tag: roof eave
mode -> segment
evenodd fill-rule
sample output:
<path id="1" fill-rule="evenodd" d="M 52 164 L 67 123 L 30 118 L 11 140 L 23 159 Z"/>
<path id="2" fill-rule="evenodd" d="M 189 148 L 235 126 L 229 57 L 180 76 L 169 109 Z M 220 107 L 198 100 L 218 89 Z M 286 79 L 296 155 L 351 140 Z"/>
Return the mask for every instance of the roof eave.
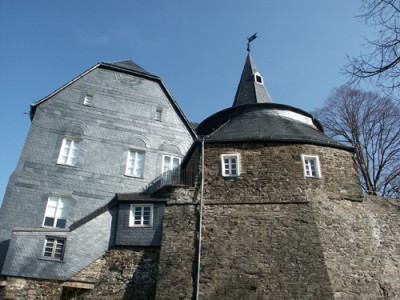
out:
<path id="1" fill-rule="evenodd" d="M 253 137 L 249 138 L 245 138 L 219 139 L 204 139 L 204 143 L 211 144 L 235 143 L 241 143 L 245 142 L 249 143 L 254 142 L 282 143 L 299 144 L 308 144 L 312 145 L 325 146 L 340 149 L 346 150 L 351 152 L 355 152 L 355 148 L 351 146 L 344 145 L 337 143 L 332 143 L 320 141 L 303 139 L 279 138 Z M 204 137 L 200 136 L 198 142 L 199 144 Z"/>

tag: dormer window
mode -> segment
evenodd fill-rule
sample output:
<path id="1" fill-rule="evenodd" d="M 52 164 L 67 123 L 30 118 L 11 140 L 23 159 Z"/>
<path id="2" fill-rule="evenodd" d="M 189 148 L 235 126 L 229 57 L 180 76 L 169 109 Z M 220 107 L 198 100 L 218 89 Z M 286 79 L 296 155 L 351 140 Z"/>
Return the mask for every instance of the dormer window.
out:
<path id="1" fill-rule="evenodd" d="M 258 72 L 254 74 L 254 78 L 255 82 L 259 84 L 263 84 L 263 78 L 260 73 L 258 73 Z"/>

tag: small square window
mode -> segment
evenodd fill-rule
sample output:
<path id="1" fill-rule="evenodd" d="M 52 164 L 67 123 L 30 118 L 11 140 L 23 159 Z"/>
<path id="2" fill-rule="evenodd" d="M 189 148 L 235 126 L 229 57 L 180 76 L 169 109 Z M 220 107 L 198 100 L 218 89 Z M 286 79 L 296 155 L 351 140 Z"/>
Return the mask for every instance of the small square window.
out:
<path id="1" fill-rule="evenodd" d="M 138 177 L 143 177 L 144 161 L 144 152 L 139 151 L 135 150 L 130 150 L 128 154 L 126 169 L 126 170 L 125 174 L 129 176 Z"/>
<path id="2" fill-rule="evenodd" d="M 92 104 L 93 99 L 93 95 L 89 94 L 87 94 L 84 99 L 84 100 L 83 104 L 87 106 L 91 106 Z"/>
<path id="3" fill-rule="evenodd" d="M 76 166 L 79 152 L 80 145 L 80 141 L 75 139 L 69 138 L 64 138 L 62 144 L 59 155 L 57 164 L 71 165 L 69 166 Z"/>
<path id="4" fill-rule="evenodd" d="M 240 154 L 236 153 L 234 154 L 222 154 L 221 157 L 221 164 L 222 176 L 228 177 L 232 177 L 239 176 L 240 174 Z"/>
<path id="5" fill-rule="evenodd" d="M 155 114 L 155 120 L 160 121 L 162 121 L 162 108 L 157 108 Z"/>
<path id="6" fill-rule="evenodd" d="M 70 200 L 62 196 L 56 195 L 51 195 L 48 200 L 44 218 L 43 223 L 43 227 L 48 227 L 65 228 L 68 216 L 68 212 L 70 204 Z"/>
<path id="7" fill-rule="evenodd" d="M 62 238 L 50 237 L 46 237 L 46 238 L 43 251 L 43 257 L 48 258 L 59 260 L 62 260 L 64 255 L 65 245 L 66 239 Z"/>
<path id="8" fill-rule="evenodd" d="M 319 160 L 318 156 L 310 155 L 302 155 L 302 159 L 304 172 L 304 176 L 307 177 L 316 178 L 320 178 L 321 176 L 319 161 Z"/>
<path id="9" fill-rule="evenodd" d="M 130 210 L 129 226 L 132 227 L 152 227 L 153 225 L 153 205 L 151 204 L 132 204 Z"/>
<path id="10" fill-rule="evenodd" d="M 254 78 L 255 82 L 259 84 L 263 84 L 263 78 L 260 74 L 260 72 L 259 74 L 258 72 L 254 74 Z"/>

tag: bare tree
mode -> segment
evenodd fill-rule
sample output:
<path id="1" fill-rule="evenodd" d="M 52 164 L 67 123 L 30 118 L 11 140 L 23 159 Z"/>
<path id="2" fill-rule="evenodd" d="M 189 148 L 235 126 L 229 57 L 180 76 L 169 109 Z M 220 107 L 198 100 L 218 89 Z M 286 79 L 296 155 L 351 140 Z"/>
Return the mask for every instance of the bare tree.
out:
<path id="1" fill-rule="evenodd" d="M 356 83 L 362 79 L 370 79 L 372 83 L 385 90 L 391 92 L 397 92 L 400 85 L 400 54 L 399 50 L 400 40 L 400 0 L 363 0 L 363 4 L 361 8 L 362 14 L 358 17 L 364 20 L 366 24 L 377 28 L 375 39 L 367 39 L 366 48 L 368 53 L 352 58 L 348 58 L 349 62 L 344 68 L 344 72 L 351 75 L 351 83 Z"/>
<path id="2" fill-rule="evenodd" d="M 348 145 L 352 145 L 356 152 L 355 159 L 363 189 L 368 194 L 389 197 L 400 197 L 399 189 L 400 177 L 400 109 L 397 103 L 387 97 L 382 97 L 376 93 L 357 90 L 344 85 L 332 91 L 322 107 L 314 112 L 324 126 L 326 134 Z"/>

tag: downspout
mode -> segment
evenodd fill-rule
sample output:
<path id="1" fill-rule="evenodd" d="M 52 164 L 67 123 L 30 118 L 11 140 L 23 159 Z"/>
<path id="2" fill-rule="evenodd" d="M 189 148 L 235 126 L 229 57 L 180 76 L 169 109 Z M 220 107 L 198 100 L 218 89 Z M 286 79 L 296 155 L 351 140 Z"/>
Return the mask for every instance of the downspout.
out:
<path id="1" fill-rule="evenodd" d="M 201 183 L 200 202 L 199 221 L 198 242 L 198 249 L 197 254 L 198 252 L 197 263 L 197 268 L 196 289 L 196 300 L 200 299 L 199 298 L 200 273 L 201 253 L 202 231 L 202 223 L 203 207 L 204 185 L 204 138 L 202 138 L 201 147 L 201 158 L 202 156 L 201 163 Z"/>

